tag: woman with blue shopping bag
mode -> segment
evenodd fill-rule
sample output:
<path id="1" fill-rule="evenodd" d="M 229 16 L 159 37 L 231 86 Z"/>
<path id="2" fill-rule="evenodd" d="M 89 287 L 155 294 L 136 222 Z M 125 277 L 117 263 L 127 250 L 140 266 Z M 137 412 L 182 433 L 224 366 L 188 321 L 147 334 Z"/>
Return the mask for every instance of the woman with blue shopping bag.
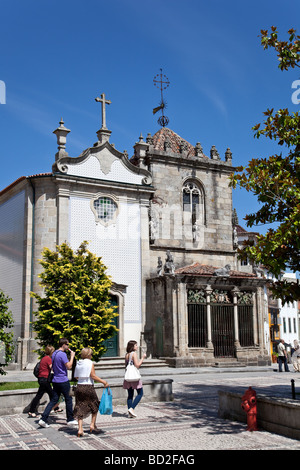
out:
<path id="1" fill-rule="evenodd" d="M 100 414 L 103 415 L 110 415 L 113 413 L 112 398 L 112 393 L 110 388 L 108 387 L 103 390 L 102 397 L 100 401 L 99 410 Z"/>
<path id="2" fill-rule="evenodd" d="M 90 426 L 90 433 L 100 431 L 95 425 L 99 407 L 99 401 L 94 386 L 94 381 L 103 384 L 106 389 L 110 386 L 107 381 L 103 380 L 96 375 L 93 363 L 91 359 L 92 355 L 92 349 L 88 348 L 84 348 L 81 352 L 81 360 L 78 361 L 74 372 L 74 376 L 78 381 L 75 394 L 75 400 L 74 415 L 78 421 L 78 437 L 82 437 L 84 433 L 83 430 L 83 419 L 92 414 Z"/>
<path id="3" fill-rule="evenodd" d="M 141 360 L 138 360 L 136 352 L 138 348 L 138 345 L 136 341 L 133 340 L 128 342 L 126 351 L 125 360 L 125 364 L 126 368 L 125 375 L 123 383 L 123 388 L 127 389 L 128 393 L 127 404 L 129 417 L 132 418 L 138 417 L 137 416 L 134 410 L 140 401 L 143 395 L 143 386 L 141 377 L 138 370 L 142 364 L 147 354 L 144 354 Z M 134 393 L 134 389 L 138 393 L 133 401 Z"/>

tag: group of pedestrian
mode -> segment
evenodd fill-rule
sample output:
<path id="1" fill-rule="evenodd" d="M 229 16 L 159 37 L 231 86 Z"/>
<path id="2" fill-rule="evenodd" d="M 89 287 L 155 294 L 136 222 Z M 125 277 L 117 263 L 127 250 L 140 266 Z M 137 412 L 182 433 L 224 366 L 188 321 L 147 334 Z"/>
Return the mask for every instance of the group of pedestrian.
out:
<path id="1" fill-rule="evenodd" d="M 71 387 L 67 372 L 72 369 L 75 357 L 75 352 L 70 349 L 69 342 L 65 337 L 59 340 L 58 350 L 51 346 L 45 348 L 45 354 L 40 363 L 38 378 L 39 388 L 37 393 L 30 406 L 29 417 L 36 417 L 38 404 L 44 393 L 49 394 L 49 402 L 42 414 L 38 422 L 41 427 L 48 428 L 49 426 L 48 419 L 51 412 L 58 413 L 63 411 L 59 406 L 59 399 L 62 394 L 65 401 L 67 424 L 73 426 L 78 426 L 78 437 L 83 436 L 83 420 L 91 415 L 90 433 L 96 433 L 100 431 L 96 425 L 96 420 L 99 408 L 99 401 L 94 386 L 94 382 L 102 383 L 105 389 L 109 387 L 108 381 L 102 379 L 96 375 L 92 357 L 93 352 L 91 348 L 84 348 L 81 352 L 81 358 L 77 363 L 74 372 L 74 377 L 77 381 L 75 396 L 75 406 L 73 410 L 72 396 L 70 394 Z M 130 382 L 124 379 L 122 387 L 128 391 L 127 402 L 128 416 L 133 419 L 137 416 L 135 410 L 143 395 L 143 387 L 142 380 Z M 136 341 L 129 341 L 127 345 L 125 360 L 125 368 L 129 363 L 132 364 L 139 370 L 146 356 L 145 353 L 140 361 L 137 355 L 138 345 Z M 68 350 L 70 354 L 70 360 L 67 355 Z M 137 394 L 134 399 L 134 393 L 135 389 Z"/>
<path id="2" fill-rule="evenodd" d="M 288 357 L 287 352 L 285 346 L 285 341 L 282 339 L 280 339 L 277 349 L 278 349 L 278 364 L 279 372 L 282 372 L 282 366 L 284 366 L 284 370 L 285 372 L 289 372 L 288 361 Z M 300 348 L 298 340 L 294 340 L 294 347 L 292 350 L 292 357 L 291 355 L 292 362 L 295 372 L 300 372 Z"/>

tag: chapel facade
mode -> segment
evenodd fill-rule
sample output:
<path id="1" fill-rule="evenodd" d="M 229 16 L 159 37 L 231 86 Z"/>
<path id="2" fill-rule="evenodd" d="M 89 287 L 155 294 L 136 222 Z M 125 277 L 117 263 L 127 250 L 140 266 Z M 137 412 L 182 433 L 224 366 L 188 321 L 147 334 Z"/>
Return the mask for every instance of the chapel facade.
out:
<path id="1" fill-rule="evenodd" d="M 111 293 L 112 302 L 118 306 L 117 335 L 106 343 L 108 356 L 124 356 L 128 340 L 136 339 L 149 356 L 163 358 L 172 366 L 214 365 L 226 360 L 242 364 L 263 365 L 269 363 L 270 359 L 265 348 L 263 330 L 265 280 L 255 274 L 238 271 L 232 211 L 232 195 L 228 177 L 233 170 L 231 150 L 227 148 L 223 160 L 213 145 L 207 157 L 199 142 L 193 146 L 166 126 L 153 135 L 141 136 L 134 146 L 134 154 L 130 159 L 126 151 L 120 153 L 110 141 L 111 132 L 106 126 L 105 112 L 102 116 L 102 127 L 97 133 L 97 141 L 77 157 L 69 156 L 65 147 L 69 131 L 62 120 L 54 133 L 57 138 L 58 148 L 52 170 L 47 173 L 20 178 L 0 192 L 0 218 L 6 222 L 0 230 L 0 288 L 13 299 L 10 307 L 13 312 L 17 342 L 16 368 L 24 368 L 34 361 L 35 340 L 30 329 L 35 307 L 29 291 L 40 292 L 39 280 L 41 252 L 45 246 L 54 250 L 56 245 L 66 242 L 75 250 L 86 239 L 90 251 L 101 257 L 113 282 Z M 101 95 L 102 104 L 105 111 L 105 96 Z"/>

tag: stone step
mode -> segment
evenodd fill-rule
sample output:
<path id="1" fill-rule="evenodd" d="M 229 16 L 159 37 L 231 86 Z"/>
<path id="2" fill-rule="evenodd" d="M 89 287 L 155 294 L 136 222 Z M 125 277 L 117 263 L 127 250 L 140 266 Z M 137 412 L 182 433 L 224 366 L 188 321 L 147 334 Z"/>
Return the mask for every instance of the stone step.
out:
<path id="1" fill-rule="evenodd" d="M 124 357 L 103 357 L 105 358 L 101 358 L 100 362 L 96 363 L 94 363 L 95 370 L 113 370 L 120 369 L 124 370 L 125 366 L 125 362 Z M 145 359 L 143 363 L 143 369 L 148 368 L 158 367 L 161 368 L 168 368 L 169 366 L 166 362 L 166 361 L 158 359 L 149 359 Z"/>
<path id="2" fill-rule="evenodd" d="M 234 368 L 234 367 L 238 368 L 242 367 L 246 367 L 246 365 L 245 363 L 241 363 L 237 361 L 232 360 L 228 360 L 224 359 L 226 360 L 221 360 L 217 362 L 214 363 L 216 364 L 212 364 L 212 367 L 221 368 Z"/>

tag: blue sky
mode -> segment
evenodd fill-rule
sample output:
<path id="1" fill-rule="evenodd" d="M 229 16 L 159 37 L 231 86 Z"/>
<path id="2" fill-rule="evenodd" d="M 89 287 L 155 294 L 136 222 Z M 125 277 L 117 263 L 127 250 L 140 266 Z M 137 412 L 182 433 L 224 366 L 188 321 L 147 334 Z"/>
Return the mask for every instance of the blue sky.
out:
<path id="1" fill-rule="evenodd" d="M 281 72 L 277 67 L 277 58 L 272 50 L 264 51 L 260 43 L 259 30 L 277 26 L 282 38 L 287 38 L 287 32 L 291 27 L 298 29 L 300 10 L 299 0 L 284 2 L 277 0 L 216 0 L 212 1 L 196 0 L 153 0 L 149 2 L 141 0 L 87 0 L 83 1 L 73 0 L 11 0 L 1 4 L 0 48 L 1 52 L 0 79 L 6 84 L 6 104 L 0 104 L 0 151 L 1 161 L 0 190 L 21 176 L 51 171 L 57 149 L 56 138 L 53 133 L 62 116 L 70 132 L 67 141 L 67 152 L 74 158 L 97 140 L 96 133 L 101 126 L 101 106 L 93 100 L 103 92 L 112 103 L 107 109 L 107 126 L 112 132 L 110 141 L 121 151 L 127 150 L 131 158 L 134 146 L 140 135 L 154 134 L 160 128 L 151 110 L 159 104 L 160 92 L 153 84 L 153 78 L 162 68 L 171 83 L 165 94 L 170 128 L 192 144 L 201 142 L 205 154 L 209 155 L 211 146 L 215 145 L 222 159 L 228 146 L 232 149 L 234 165 L 246 165 L 251 158 L 270 155 L 281 150 L 267 139 L 254 139 L 251 127 L 262 120 L 265 109 L 287 107 L 292 111 L 300 111 L 300 104 L 292 104 L 292 82 L 300 78 L 299 70 Z M 240 224 L 245 227 L 244 216 L 259 207 L 255 198 L 242 190 L 234 190 L 233 203 L 238 213 Z M 265 232 L 266 227 L 255 227 L 254 231 Z"/>

